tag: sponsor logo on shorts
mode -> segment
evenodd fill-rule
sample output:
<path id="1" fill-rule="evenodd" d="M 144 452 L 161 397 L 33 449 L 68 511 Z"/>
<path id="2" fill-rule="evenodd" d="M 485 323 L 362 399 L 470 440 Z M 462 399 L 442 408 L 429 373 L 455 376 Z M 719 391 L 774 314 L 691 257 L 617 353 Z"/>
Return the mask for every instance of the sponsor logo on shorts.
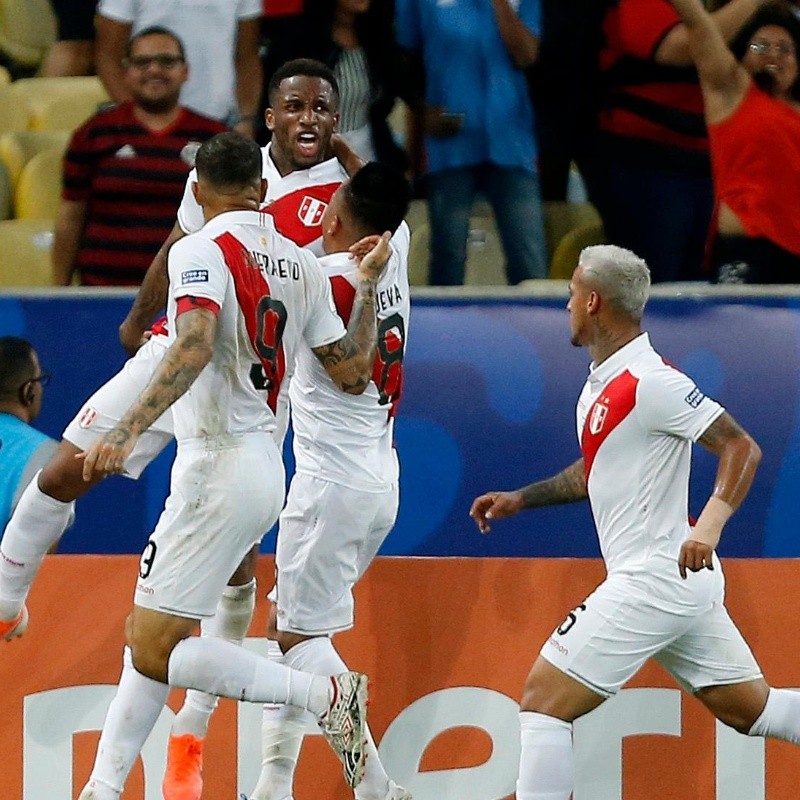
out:
<path id="1" fill-rule="evenodd" d="M 706 396 L 699 390 L 696 386 L 685 398 L 685 402 L 693 408 L 697 408 Z"/>
<path id="2" fill-rule="evenodd" d="M 568 656 L 569 654 L 569 649 L 553 637 L 552 637 L 547 641 L 552 647 L 556 648 L 561 655 Z"/>
<path id="3" fill-rule="evenodd" d="M 151 587 L 147 587 L 140 582 L 139 581 L 136 586 L 136 591 L 148 595 L 153 595 L 155 590 Z"/>
<path id="4" fill-rule="evenodd" d="M 86 406 L 79 419 L 79 427 L 83 429 L 87 429 L 91 427 L 95 421 L 97 416 L 97 412 L 94 408 Z"/>
<path id="5" fill-rule="evenodd" d="M 181 276 L 181 284 L 203 283 L 207 283 L 209 279 L 209 274 L 208 270 L 198 269 L 188 270 L 183 272 Z"/>
<path id="6" fill-rule="evenodd" d="M 312 227 L 320 224 L 324 212 L 327 206 L 327 204 L 315 198 L 306 195 L 301 202 L 297 213 L 300 220 L 305 226 Z"/>

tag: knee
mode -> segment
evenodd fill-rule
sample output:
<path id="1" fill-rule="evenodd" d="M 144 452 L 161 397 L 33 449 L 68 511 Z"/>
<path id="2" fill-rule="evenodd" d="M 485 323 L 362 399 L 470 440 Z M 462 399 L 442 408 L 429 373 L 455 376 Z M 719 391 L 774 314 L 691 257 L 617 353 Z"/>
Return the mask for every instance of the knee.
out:
<path id="1" fill-rule="evenodd" d="M 79 449 L 63 440 L 58 449 L 39 475 L 38 484 L 40 490 L 45 494 L 62 502 L 70 502 L 77 499 L 89 489 L 92 484 L 83 481 L 82 472 L 82 462 L 76 459 L 75 455 L 79 453 Z"/>
<path id="2" fill-rule="evenodd" d="M 736 709 L 734 710 L 718 711 L 715 715 L 718 720 L 729 727 L 744 735 L 748 735 L 758 717 Z"/>
<path id="3" fill-rule="evenodd" d="M 177 642 L 172 636 L 166 636 L 154 638 L 139 636 L 132 627 L 128 636 L 128 642 L 131 652 L 132 662 L 136 671 L 149 678 L 164 683 L 168 683 L 168 667 L 170 655 Z"/>
<path id="4" fill-rule="evenodd" d="M 257 563 L 258 553 L 258 548 L 254 546 L 244 558 L 231 577 L 229 581 L 229 585 L 236 586 L 241 586 L 248 583 L 253 580 Z"/>
<path id="5" fill-rule="evenodd" d="M 547 707 L 544 701 L 546 700 L 544 689 L 536 679 L 529 679 L 525 684 L 520 702 L 520 710 L 525 711 L 541 713 L 546 713 L 545 708 Z"/>

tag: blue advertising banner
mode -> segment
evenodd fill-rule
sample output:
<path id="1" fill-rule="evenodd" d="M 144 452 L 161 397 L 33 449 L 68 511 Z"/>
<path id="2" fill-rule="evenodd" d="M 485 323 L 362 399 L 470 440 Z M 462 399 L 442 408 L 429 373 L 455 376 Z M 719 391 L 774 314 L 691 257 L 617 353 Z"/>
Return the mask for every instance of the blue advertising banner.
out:
<path id="1" fill-rule="evenodd" d="M 467 512 L 474 496 L 490 489 L 511 489 L 550 475 L 579 458 L 573 408 L 587 372 L 589 353 L 571 346 L 564 299 L 518 298 L 414 298 L 402 398 L 396 422 L 396 440 L 401 462 L 401 509 L 397 523 L 381 551 L 383 555 L 589 557 L 600 555 L 587 504 L 536 510 L 496 524 L 489 535 L 479 535 Z M 797 520 L 800 516 L 800 300 L 793 298 L 747 298 L 733 302 L 704 296 L 652 299 L 644 318 L 654 346 L 671 362 L 691 376 L 705 393 L 720 401 L 761 444 L 765 456 L 748 500 L 728 525 L 719 551 L 725 557 L 800 557 Z M 22 335 L 33 341 L 45 369 L 54 374 L 37 427 L 56 438 L 89 394 L 120 368 L 126 357 L 117 340 L 117 327 L 130 305 L 130 297 L 59 297 L 0 297 L 0 335 Z M 139 553 L 162 507 L 173 452 L 172 448 L 152 464 L 138 482 L 115 477 L 104 482 L 79 502 L 75 524 L 65 537 L 59 552 Z M 716 458 L 698 448 L 691 486 L 691 512 L 697 514 L 712 488 Z M 264 538 L 264 551 L 274 551 L 274 534 Z"/>

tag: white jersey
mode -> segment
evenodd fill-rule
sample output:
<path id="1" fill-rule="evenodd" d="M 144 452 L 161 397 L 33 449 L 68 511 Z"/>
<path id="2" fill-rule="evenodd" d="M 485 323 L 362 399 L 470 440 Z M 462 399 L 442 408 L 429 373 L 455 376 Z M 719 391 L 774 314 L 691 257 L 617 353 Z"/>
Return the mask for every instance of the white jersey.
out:
<path id="1" fill-rule="evenodd" d="M 703 394 L 690 378 L 668 364 L 652 348 L 647 334 L 642 334 L 597 366 L 593 364 L 577 405 L 577 433 L 584 459 L 589 497 L 603 555 L 609 574 L 616 571 L 635 571 L 661 568 L 667 560 L 673 571 L 682 544 L 691 532 L 688 517 L 688 489 L 691 461 L 691 446 L 725 410 Z"/>
<path id="2" fill-rule="evenodd" d="M 176 242 L 168 254 L 170 293 L 167 310 L 171 343 L 175 337 L 175 321 L 188 297 L 201 298 L 219 306 L 219 326 L 212 359 L 186 394 L 173 405 L 175 435 L 178 441 L 200 437 L 218 437 L 258 430 L 276 431 L 275 408 L 286 365 L 293 361 L 303 339 L 307 347 L 318 347 L 341 339 L 347 331 L 334 308 L 330 286 L 315 257 L 276 232 L 272 217 L 254 211 L 227 212 L 212 219 L 199 231 Z"/>
<path id="3" fill-rule="evenodd" d="M 280 175 L 270 155 L 271 144 L 262 149 L 263 160 L 262 176 L 267 182 L 267 192 L 265 202 L 274 218 L 277 231 L 302 247 L 307 247 L 316 255 L 323 255 L 321 236 L 321 224 L 322 216 L 333 194 L 348 176 L 338 160 L 334 158 L 327 160 L 308 169 L 295 171 L 285 176 Z M 202 229 L 204 222 L 202 211 L 191 190 L 191 183 L 197 181 L 197 174 L 194 168 L 188 176 L 183 197 L 177 215 L 178 224 L 185 233 L 192 233 Z"/>
<path id="4" fill-rule="evenodd" d="M 403 222 L 392 240 L 392 254 L 377 286 L 378 346 L 372 380 L 362 395 L 349 395 L 340 391 L 311 352 L 304 348 L 299 351 L 289 391 L 292 410 L 296 470 L 336 483 L 368 491 L 383 491 L 398 481 L 398 464 L 393 445 L 393 418 L 402 388 L 402 370 L 410 311 L 407 265 L 410 233 L 407 225 Z M 349 319 L 355 295 L 355 265 L 346 252 L 320 258 L 320 265 L 331 281 L 336 308 L 346 323 Z"/>

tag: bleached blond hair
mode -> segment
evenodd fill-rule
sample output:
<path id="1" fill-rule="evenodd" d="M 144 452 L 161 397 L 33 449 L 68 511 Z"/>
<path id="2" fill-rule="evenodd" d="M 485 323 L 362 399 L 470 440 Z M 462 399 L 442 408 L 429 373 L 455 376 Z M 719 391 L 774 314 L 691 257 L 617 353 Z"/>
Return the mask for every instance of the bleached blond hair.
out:
<path id="1" fill-rule="evenodd" d="M 594 287 L 612 307 L 636 321 L 640 321 L 649 295 L 650 281 L 650 271 L 645 261 L 630 250 L 614 245 L 606 244 L 586 247 L 581 251 L 577 265 L 582 268 L 582 279 Z"/>

